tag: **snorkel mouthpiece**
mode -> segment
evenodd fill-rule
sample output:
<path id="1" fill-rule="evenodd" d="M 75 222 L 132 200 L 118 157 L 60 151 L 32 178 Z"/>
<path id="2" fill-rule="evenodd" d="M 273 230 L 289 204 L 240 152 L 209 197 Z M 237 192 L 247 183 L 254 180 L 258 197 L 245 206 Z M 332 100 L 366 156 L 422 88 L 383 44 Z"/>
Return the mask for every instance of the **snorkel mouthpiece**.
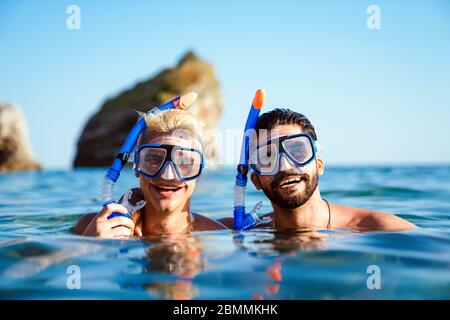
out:
<path id="1" fill-rule="evenodd" d="M 101 197 L 103 202 L 103 206 L 115 202 L 113 199 L 113 192 L 114 186 L 117 181 L 124 166 L 127 163 L 132 151 L 136 145 L 138 139 L 146 126 L 145 118 L 141 117 L 136 123 L 131 130 L 119 152 L 105 175 L 101 188 Z M 186 94 L 178 97 L 166 103 L 147 112 L 147 115 L 156 114 L 162 111 L 176 108 L 181 110 L 185 110 L 195 102 L 197 95 L 195 92 L 190 92 Z M 123 216 L 128 216 L 120 213 L 114 212 L 111 216 L 119 214 Z"/>
<path id="2" fill-rule="evenodd" d="M 265 91 L 262 89 L 258 89 L 255 94 L 246 122 L 241 150 L 240 162 L 237 167 L 237 173 L 235 181 L 234 196 L 234 230 L 246 230 L 255 227 L 260 221 L 256 214 L 257 209 L 261 208 L 261 203 L 258 203 L 250 213 L 245 213 L 245 193 L 247 182 L 247 176 L 249 169 L 249 149 L 252 144 L 253 137 L 255 136 L 255 130 L 258 117 L 265 101 Z"/>

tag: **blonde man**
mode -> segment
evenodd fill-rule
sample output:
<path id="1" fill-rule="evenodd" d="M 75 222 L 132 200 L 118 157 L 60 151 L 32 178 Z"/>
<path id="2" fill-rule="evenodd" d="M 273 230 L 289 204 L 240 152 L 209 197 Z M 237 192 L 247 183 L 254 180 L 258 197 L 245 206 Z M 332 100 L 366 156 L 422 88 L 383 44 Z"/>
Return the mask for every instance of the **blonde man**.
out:
<path id="1" fill-rule="evenodd" d="M 73 231 L 79 234 L 109 238 L 126 238 L 132 236 L 139 236 L 173 234 L 183 234 L 195 231 L 226 229 L 222 224 L 199 214 L 191 212 L 191 197 L 204 169 L 203 147 L 200 135 L 200 124 L 190 112 L 171 109 L 149 117 L 145 115 L 147 127 L 141 136 L 135 155 L 135 175 L 139 178 L 140 188 L 133 189 L 132 203 L 143 198 L 146 202 L 145 206 L 134 213 L 132 219 L 124 217 L 108 218 L 113 211 L 126 213 L 127 209 L 123 206 L 118 204 L 110 204 L 103 208 L 98 214 L 92 213 L 80 218 Z"/>

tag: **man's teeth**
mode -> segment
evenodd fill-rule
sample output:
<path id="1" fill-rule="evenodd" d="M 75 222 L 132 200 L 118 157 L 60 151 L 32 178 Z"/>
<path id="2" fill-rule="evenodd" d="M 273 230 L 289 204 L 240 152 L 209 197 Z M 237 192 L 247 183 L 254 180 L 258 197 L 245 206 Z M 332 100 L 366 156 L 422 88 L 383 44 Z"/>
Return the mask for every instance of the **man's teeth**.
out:
<path id="1" fill-rule="evenodd" d="M 282 188 L 286 188 L 290 186 L 291 185 L 292 185 L 301 181 L 301 179 L 296 178 L 294 179 L 290 179 L 285 181 L 280 184 L 280 185 Z"/>
<path id="2" fill-rule="evenodd" d="M 177 190 L 181 187 L 176 187 L 162 186 L 156 186 L 160 189 L 165 190 Z"/>

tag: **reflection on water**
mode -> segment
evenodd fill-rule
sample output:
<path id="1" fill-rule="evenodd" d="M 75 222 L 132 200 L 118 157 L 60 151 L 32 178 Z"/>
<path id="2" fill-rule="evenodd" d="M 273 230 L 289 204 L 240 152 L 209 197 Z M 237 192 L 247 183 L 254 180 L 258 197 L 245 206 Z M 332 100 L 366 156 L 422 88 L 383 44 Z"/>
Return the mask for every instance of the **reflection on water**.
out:
<path id="1" fill-rule="evenodd" d="M 194 284 L 195 277 L 203 271 L 208 264 L 203 250 L 205 246 L 199 238 L 189 235 L 181 235 L 177 236 L 168 236 L 162 238 L 149 237 L 144 240 L 151 244 L 145 249 L 147 264 L 142 268 L 142 273 L 165 273 L 175 276 L 172 280 L 165 282 L 160 281 L 145 283 L 143 288 L 158 297 L 168 299 L 186 300 L 195 298 L 199 291 Z M 311 230 L 303 230 L 284 232 L 277 232 L 268 229 L 266 236 L 256 234 L 255 239 L 246 239 L 246 234 L 234 232 L 232 236 L 234 244 L 238 250 L 242 250 L 253 256 L 264 255 L 270 256 L 287 255 L 294 256 L 297 251 L 316 250 L 326 249 L 326 242 L 330 235 Z M 267 264 L 266 271 L 267 283 L 264 287 L 264 291 L 270 295 L 278 293 L 282 281 L 281 270 L 284 258 L 278 257 L 271 262 Z M 263 294 L 254 294 L 252 298 L 257 299 L 263 298 Z M 251 246 L 255 246 L 252 252 Z"/>
<path id="2" fill-rule="evenodd" d="M 286 254 L 293 254 L 297 251 L 318 250 L 322 250 L 326 248 L 326 242 L 330 235 L 319 230 L 305 229 L 299 230 L 279 231 L 270 230 L 265 236 L 261 236 L 261 234 L 255 234 L 256 237 L 253 242 L 259 250 L 259 254 L 271 254 L 275 253 Z M 245 248 L 244 240 L 246 235 L 240 234 L 234 237 L 236 246 L 240 248 Z M 261 248 L 265 248 L 265 250 L 261 250 Z"/>
<path id="3" fill-rule="evenodd" d="M 159 239 L 146 238 L 145 240 L 153 243 L 146 250 L 146 258 L 149 264 L 143 268 L 143 273 L 152 272 L 168 273 L 177 277 L 173 281 L 165 282 L 153 282 L 143 285 L 145 289 L 162 298 L 171 299 L 181 299 L 185 300 L 194 298 L 197 294 L 197 290 L 193 284 L 193 280 L 204 268 L 206 261 L 202 254 L 201 244 L 198 238 L 186 235 L 180 236 L 170 236 Z"/>
<path id="4" fill-rule="evenodd" d="M 191 235 L 125 240 L 109 240 L 83 237 L 70 234 L 69 229 L 82 214 L 100 208 L 100 201 L 95 198 L 104 170 L 57 171 L 36 173 L 24 173 L 0 176 L 0 298 L 37 299 L 85 298 L 90 299 L 392 299 L 437 299 L 450 298 L 450 167 L 425 168 L 330 168 L 320 182 L 323 193 L 329 201 L 395 213 L 417 224 L 422 229 L 405 232 L 379 232 L 367 233 L 348 230 L 303 230 L 279 232 L 267 228 L 242 232 L 227 231 L 195 232 Z M 230 215 L 234 169 L 211 171 L 202 179 L 193 201 L 195 210 L 217 218 Z M 381 290 L 371 290 L 367 287 L 368 267 L 375 265 L 381 269 Z M 79 266 L 81 290 L 67 288 L 69 266 Z M 261 200 L 265 203 L 262 212 L 271 209 L 263 195 L 250 187 L 247 197 L 249 205 Z M 117 189 L 123 191 L 137 183 L 131 172 L 124 172 Z"/>
<path id="5" fill-rule="evenodd" d="M 19 260 L 12 267 L 4 269 L 0 274 L 2 278 L 11 279 L 25 279 L 35 275 L 41 272 L 45 269 L 53 265 L 67 260 L 71 258 L 94 252 L 100 250 L 101 246 L 90 243 L 79 243 L 68 241 L 61 241 L 58 247 L 51 243 L 46 243 L 36 242 L 29 238 L 18 238 L 13 240 L 4 242 L 0 244 L 3 249 L 1 253 L 4 258 L 13 258 Z"/>

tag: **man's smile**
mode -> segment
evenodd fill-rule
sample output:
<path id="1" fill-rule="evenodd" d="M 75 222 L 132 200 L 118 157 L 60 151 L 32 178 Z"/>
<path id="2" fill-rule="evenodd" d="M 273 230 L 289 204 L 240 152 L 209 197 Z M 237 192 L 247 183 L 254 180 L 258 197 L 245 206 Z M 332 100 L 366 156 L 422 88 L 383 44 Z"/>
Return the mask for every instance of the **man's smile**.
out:
<path id="1" fill-rule="evenodd" d="M 272 182 L 273 189 L 277 189 L 284 192 L 285 191 L 289 193 L 291 193 L 295 191 L 300 185 L 303 181 L 307 181 L 305 177 L 301 175 L 290 175 L 277 179 L 273 184 Z"/>
<path id="2" fill-rule="evenodd" d="M 294 179 L 289 179 L 286 181 L 279 184 L 280 187 L 284 189 L 287 188 L 293 187 L 294 186 L 300 182 L 303 181 L 299 178 L 292 178 Z"/>
<path id="3" fill-rule="evenodd" d="M 151 188 L 156 191 L 156 193 L 165 198 L 169 198 L 174 196 L 181 192 L 188 187 L 187 186 L 186 184 L 179 184 L 159 183 L 150 183 Z"/>

